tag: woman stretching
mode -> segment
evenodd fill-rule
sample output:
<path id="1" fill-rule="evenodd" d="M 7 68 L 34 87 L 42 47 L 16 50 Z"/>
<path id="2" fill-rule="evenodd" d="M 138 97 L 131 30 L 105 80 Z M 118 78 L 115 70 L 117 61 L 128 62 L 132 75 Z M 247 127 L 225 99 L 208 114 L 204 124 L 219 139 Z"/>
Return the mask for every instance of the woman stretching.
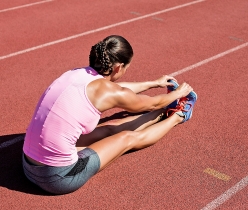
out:
<path id="1" fill-rule="evenodd" d="M 48 192 L 55 194 L 65 194 L 75 191 L 85 184 L 92 176 L 129 150 L 138 150 L 149 146 L 155 143 L 160 139 L 176 125 L 190 119 L 197 96 L 190 85 L 186 83 L 179 85 L 173 77 L 163 76 L 155 81 L 137 82 L 128 82 L 114 83 L 125 74 L 131 62 L 133 55 L 132 47 L 126 39 L 120 36 L 112 35 L 92 46 L 89 57 L 89 66 L 68 71 L 55 80 L 46 90 L 40 98 L 26 133 L 23 149 L 23 167 L 25 175 L 29 180 Z M 101 113 L 115 107 L 121 108 L 129 112 L 137 113 L 137 115 L 124 118 L 113 122 L 98 124 Z M 157 87 L 167 88 L 168 93 L 157 95 L 153 97 L 139 93 L 148 89 Z"/>

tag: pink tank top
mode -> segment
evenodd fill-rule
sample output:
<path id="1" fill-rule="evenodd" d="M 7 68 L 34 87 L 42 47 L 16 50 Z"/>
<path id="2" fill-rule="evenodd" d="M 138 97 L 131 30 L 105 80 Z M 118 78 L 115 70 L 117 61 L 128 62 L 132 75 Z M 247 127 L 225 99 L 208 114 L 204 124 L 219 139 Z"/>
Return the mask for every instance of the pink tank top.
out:
<path id="1" fill-rule="evenodd" d="M 80 135 L 89 133 L 97 126 L 101 113 L 92 105 L 87 96 L 86 91 L 86 87 L 90 82 L 103 77 L 97 73 L 94 69 L 87 67 L 68 71 L 63 74 L 51 84 L 41 97 L 38 103 L 35 111 L 26 133 L 23 149 L 24 153 L 35 160 L 47 165 L 54 166 L 66 166 L 74 163 L 78 160 L 77 151 L 75 145 Z"/>

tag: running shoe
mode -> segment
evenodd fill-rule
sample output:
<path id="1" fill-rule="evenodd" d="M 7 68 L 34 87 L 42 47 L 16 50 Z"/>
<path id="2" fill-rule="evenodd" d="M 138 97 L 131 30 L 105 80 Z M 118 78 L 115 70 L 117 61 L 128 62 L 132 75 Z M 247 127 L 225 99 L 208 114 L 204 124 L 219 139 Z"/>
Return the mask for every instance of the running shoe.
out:
<path id="1" fill-rule="evenodd" d="M 175 90 L 176 90 L 179 85 L 176 81 L 172 80 L 169 80 L 167 81 L 173 84 L 173 86 L 167 86 L 167 93 L 169 93 Z M 176 107 L 178 103 L 178 99 L 174 101 L 166 107 L 168 108 L 166 109 L 172 109 Z"/>
<path id="2" fill-rule="evenodd" d="M 173 84 L 173 86 L 167 86 L 167 93 L 171 93 L 169 92 L 176 90 L 179 85 L 176 81 L 172 80 L 168 80 L 168 82 Z"/>
<path id="3" fill-rule="evenodd" d="M 175 113 L 184 118 L 184 120 L 180 123 L 183 123 L 189 120 L 192 116 L 193 108 L 195 103 L 197 99 L 197 94 L 193 91 L 191 91 L 186 97 L 180 98 L 176 106 L 175 107 L 169 106 L 167 110 L 167 115 L 168 117 Z"/>

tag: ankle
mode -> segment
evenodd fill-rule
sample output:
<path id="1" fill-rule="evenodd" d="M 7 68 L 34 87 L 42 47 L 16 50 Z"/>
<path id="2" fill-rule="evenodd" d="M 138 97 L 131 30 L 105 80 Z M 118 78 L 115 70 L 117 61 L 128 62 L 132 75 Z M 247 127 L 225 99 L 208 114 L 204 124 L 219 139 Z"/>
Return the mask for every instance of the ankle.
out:
<path id="1" fill-rule="evenodd" d="M 179 112 L 175 112 L 172 116 L 174 116 L 177 123 L 181 123 L 184 119 L 184 116 L 182 112 L 180 110 Z"/>

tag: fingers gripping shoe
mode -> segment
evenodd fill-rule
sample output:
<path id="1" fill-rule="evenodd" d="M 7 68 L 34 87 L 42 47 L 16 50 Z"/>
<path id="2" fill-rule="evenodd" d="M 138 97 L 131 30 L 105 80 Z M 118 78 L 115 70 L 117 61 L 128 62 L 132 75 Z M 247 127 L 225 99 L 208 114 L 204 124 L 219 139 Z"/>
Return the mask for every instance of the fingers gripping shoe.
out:
<path id="1" fill-rule="evenodd" d="M 168 80 L 168 82 L 173 84 L 173 86 L 167 86 L 167 93 L 169 93 L 177 89 L 179 85 L 176 81 L 172 80 Z M 197 101 L 197 94 L 193 91 L 192 91 L 185 97 L 189 98 L 187 97 L 192 98 L 192 97 L 196 98 Z"/>

